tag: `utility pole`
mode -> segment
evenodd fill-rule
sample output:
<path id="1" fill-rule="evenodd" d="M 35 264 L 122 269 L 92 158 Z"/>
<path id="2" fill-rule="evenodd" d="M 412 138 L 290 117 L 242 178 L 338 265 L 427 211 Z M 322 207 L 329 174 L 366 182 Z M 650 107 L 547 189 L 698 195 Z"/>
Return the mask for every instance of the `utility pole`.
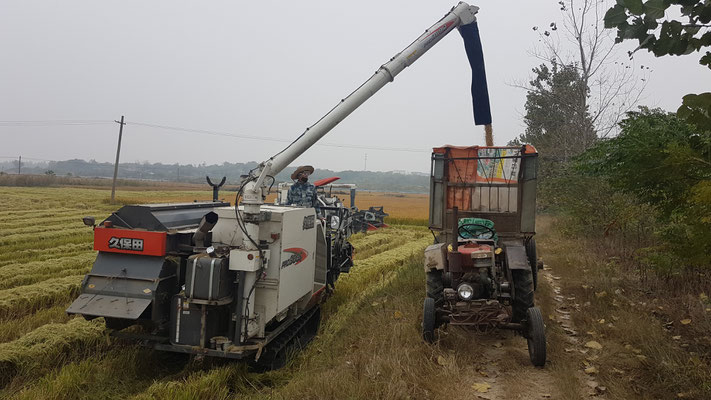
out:
<path id="1" fill-rule="evenodd" d="M 122 116 L 120 121 L 113 121 L 120 124 L 118 142 L 113 178 L 111 196 L 111 203 L 113 204 L 115 201 L 115 189 L 117 177 L 118 168 L 119 164 L 119 159 L 121 146 L 122 134 L 123 126 L 125 125 L 124 120 L 124 116 Z"/>
<path id="2" fill-rule="evenodd" d="M 367 153 L 365 153 L 364 162 L 364 171 L 367 171 Z"/>
<path id="3" fill-rule="evenodd" d="M 22 166 L 21 156 L 19 156 L 18 165 L 18 175 L 21 174 L 21 164 Z"/>

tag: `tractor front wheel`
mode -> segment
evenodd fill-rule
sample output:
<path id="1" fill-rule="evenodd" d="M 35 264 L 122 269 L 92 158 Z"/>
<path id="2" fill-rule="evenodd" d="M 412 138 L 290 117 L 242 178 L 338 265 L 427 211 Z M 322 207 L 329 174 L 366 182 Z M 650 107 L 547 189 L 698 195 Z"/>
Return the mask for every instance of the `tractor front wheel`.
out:
<path id="1" fill-rule="evenodd" d="M 433 299 L 429 297 L 424 299 L 423 310 L 423 316 L 422 331 L 423 339 L 428 343 L 434 343 L 434 333 L 436 325 L 436 318 L 435 303 Z"/>
<path id="2" fill-rule="evenodd" d="M 537 307 L 532 307 L 527 310 L 526 314 L 527 324 L 526 336 L 528 344 L 529 357 L 533 365 L 538 367 L 542 367 L 545 365 L 546 357 L 546 346 L 545 329 L 542 315 L 540 309 Z"/>

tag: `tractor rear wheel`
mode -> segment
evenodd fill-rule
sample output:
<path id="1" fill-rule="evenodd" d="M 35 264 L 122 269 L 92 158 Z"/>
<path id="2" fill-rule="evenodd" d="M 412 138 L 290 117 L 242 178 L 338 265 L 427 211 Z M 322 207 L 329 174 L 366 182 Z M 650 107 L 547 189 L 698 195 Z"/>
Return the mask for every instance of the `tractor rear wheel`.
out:
<path id="1" fill-rule="evenodd" d="M 527 324 L 526 339 L 527 337 L 529 355 L 531 361 L 534 366 L 541 367 L 545 366 L 546 356 L 546 346 L 545 329 L 542 315 L 540 309 L 537 307 L 533 307 L 528 309 L 526 313 Z"/>
<path id="2" fill-rule="evenodd" d="M 435 270 L 437 269 L 427 272 L 426 283 L 426 291 L 427 297 L 433 299 L 435 306 L 440 306 L 444 304 L 444 300 L 443 289 L 444 289 L 442 276 L 443 272 L 442 270 Z"/>
<path id="3" fill-rule="evenodd" d="M 423 339 L 428 343 L 434 343 L 434 332 L 436 325 L 436 318 L 435 303 L 433 299 L 429 297 L 424 299 L 423 310 L 423 316 L 422 331 Z"/>
<path id="4" fill-rule="evenodd" d="M 512 304 L 512 322 L 517 323 L 523 321 L 526 317 L 527 310 L 532 307 L 534 307 L 534 294 L 532 272 L 531 270 L 520 270 L 511 270 L 514 289 L 514 298 Z"/>
<path id="5" fill-rule="evenodd" d="M 537 256 L 537 251 L 535 238 L 530 238 L 526 243 L 525 248 L 529 264 L 531 268 L 533 281 L 533 287 L 534 291 L 537 290 L 538 273 Z"/>

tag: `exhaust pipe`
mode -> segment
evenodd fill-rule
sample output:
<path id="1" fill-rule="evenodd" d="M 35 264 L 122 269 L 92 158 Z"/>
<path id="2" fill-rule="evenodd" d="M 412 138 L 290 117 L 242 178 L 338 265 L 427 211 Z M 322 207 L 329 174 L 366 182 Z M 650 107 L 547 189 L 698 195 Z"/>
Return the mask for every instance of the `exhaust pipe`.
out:
<path id="1" fill-rule="evenodd" d="M 214 212 L 209 212 L 203 217 L 199 225 L 197 230 L 194 234 L 192 238 L 193 242 L 196 247 L 204 247 L 204 240 L 208 232 L 214 227 L 218 220 L 218 215 Z"/>

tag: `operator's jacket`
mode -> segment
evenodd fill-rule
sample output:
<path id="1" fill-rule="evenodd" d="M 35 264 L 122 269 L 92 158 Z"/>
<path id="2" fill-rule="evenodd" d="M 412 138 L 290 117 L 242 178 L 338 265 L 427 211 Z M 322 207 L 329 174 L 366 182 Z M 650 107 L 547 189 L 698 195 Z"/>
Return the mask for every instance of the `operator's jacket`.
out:
<path id="1" fill-rule="evenodd" d="M 312 184 L 308 182 L 303 183 L 297 180 L 290 188 L 287 195 L 287 205 L 294 205 L 302 207 L 314 207 L 318 213 L 320 208 L 317 199 L 316 187 Z"/>

